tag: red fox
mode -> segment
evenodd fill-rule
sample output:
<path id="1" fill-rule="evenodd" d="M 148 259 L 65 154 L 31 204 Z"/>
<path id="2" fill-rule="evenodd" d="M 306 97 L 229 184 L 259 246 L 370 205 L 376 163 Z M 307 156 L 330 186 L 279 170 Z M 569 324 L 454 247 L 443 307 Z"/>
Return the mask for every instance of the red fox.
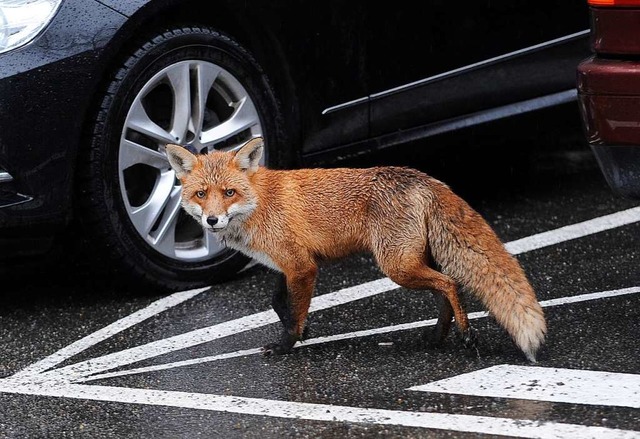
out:
<path id="1" fill-rule="evenodd" d="M 272 304 L 284 327 L 280 341 L 266 345 L 262 350 L 266 355 L 289 353 L 297 341 L 302 340 L 319 264 L 323 260 L 343 257 L 355 252 L 369 251 L 373 255 L 381 271 L 397 284 L 408 289 L 429 290 L 443 297 L 434 334 L 436 344 L 447 336 L 453 317 L 466 346 L 476 345 L 476 336 L 459 301 L 458 288 L 462 287 L 475 295 L 513 339 L 529 361 L 536 362 L 536 353 L 544 341 L 546 330 L 545 316 L 532 287 L 518 261 L 509 253 L 488 223 L 444 183 L 415 169 L 389 166 L 355 169 L 343 168 L 276 170 L 260 165 L 264 144 L 263 137 L 254 137 L 237 150 L 195 155 L 179 145 L 166 145 L 167 157 L 182 185 L 181 205 L 205 230 L 216 234 L 230 247 L 283 274 L 286 283 L 274 293 Z"/>

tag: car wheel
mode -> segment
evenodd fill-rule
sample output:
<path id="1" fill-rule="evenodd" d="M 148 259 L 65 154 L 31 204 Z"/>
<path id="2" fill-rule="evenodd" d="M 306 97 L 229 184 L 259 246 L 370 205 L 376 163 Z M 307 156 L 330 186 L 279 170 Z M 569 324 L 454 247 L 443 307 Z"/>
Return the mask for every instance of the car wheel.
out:
<path id="1" fill-rule="evenodd" d="M 165 156 L 166 143 L 178 143 L 198 152 L 234 149 L 253 136 L 262 135 L 266 142 L 265 160 L 269 165 L 284 166 L 289 154 L 276 147 L 285 143 L 278 103 L 265 75 L 252 56 L 234 40 L 212 29 L 199 27 L 180 27 L 152 35 L 130 52 L 108 82 L 97 106 L 95 119 L 89 131 L 88 148 L 81 153 L 78 165 L 78 217 L 83 227 L 85 240 L 89 239 L 93 266 L 106 268 L 116 275 L 110 278 L 172 291 L 210 285 L 234 275 L 247 265 L 250 259 L 225 247 L 213 234 L 205 233 L 195 221 L 183 212 L 180 205 L 180 185 Z"/>

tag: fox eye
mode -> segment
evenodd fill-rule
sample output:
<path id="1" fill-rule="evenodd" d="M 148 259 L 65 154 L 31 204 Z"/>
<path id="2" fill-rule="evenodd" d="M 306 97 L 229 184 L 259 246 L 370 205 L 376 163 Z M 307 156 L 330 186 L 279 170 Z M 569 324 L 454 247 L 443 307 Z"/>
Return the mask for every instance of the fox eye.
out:
<path id="1" fill-rule="evenodd" d="M 199 198 L 205 198 L 206 194 L 206 192 L 202 190 L 198 190 L 196 193 L 196 196 Z"/>
<path id="2" fill-rule="evenodd" d="M 233 189 L 227 189 L 225 192 L 225 196 L 230 197 L 231 197 L 235 194 L 235 190 Z"/>

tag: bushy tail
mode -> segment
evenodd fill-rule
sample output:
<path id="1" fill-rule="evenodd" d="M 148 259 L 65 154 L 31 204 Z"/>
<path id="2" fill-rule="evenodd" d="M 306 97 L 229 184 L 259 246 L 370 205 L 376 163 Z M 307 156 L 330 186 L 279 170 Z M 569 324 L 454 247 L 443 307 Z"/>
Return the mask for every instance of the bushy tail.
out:
<path id="1" fill-rule="evenodd" d="M 510 335 L 531 362 L 536 362 L 535 354 L 544 341 L 547 328 L 543 311 L 536 298 L 535 293 L 518 261 L 507 251 L 501 241 L 485 220 L 464 201 L 454 194 L 447 194 L 444 201 L 436 202 L 428 220 L 430 249 L 435 262 L 440 266 L 443 273 L 451 277 L 461 286 L 476 296 L 496 320 Z"/>

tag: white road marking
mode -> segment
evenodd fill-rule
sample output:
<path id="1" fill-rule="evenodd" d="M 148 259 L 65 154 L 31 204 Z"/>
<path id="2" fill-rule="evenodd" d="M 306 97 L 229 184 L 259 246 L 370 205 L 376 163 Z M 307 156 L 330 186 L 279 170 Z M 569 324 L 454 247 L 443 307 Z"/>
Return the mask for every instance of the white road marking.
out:
<path id="1" fill-rule="evenodd" d="M 640 221 L 640 206 L 629 209 L 556 229 L 530 236 L 504 244 L 508 251 L 515 255 L 575 239 L 626 225 Z"/>
<path id="2" fill-rule="evenodd" d="M 153 342 L 72 365 L 50 372 L 48 379 L 74 380 L 146 359 L 211 341 L 217 339 L 270 324 L 278 321 L 276 314 L 270 310 L 210 327 L 196 330 L 177 336 Z M 622 211 L 506 243 L 505 247 L 513 254 L 517 254 L 585 236 L 635 222 L 640 221 L 640 206 Z M 383 278 L 314 298 L 310 312 L 335 306 L 398 288 L 389 278 Z"/>
<path id="3" fill-rule="evenodd" d="M 155 357 L 178 350 L 190 347 L 271 324 L 280 321 L 275 311 L 269 310 L 171 337 L 137 346 L 42 373 L 37 376 L 38 380 L 70 382 L 82 377 L 102 372 L 146 359 Z M 313 298 L 310 312 L 328 308 L 375 295 L 397 288 L 399 286 L 386 277 L 370 282 Z M 28 375 L 25 379 L 32 380 L 34 376 Z"/>
<path id="4" fill-rule="evenodd" d="M 14 378 L 25 378 L 33 376 L 43 372 L 55 366 L 85 350 L 143 321 L 192 298 L 204 291 L 209 290 L 208 287 L 179 292 L 155 301 L 146 307 L 127 316 L 61 349 L 49 356 L 37 362 L 30 365 L 13 375 Z"/>
<path id="5" fill-rule="evenodd" d="M 240 332 L 257 328 L 277 321 L 277 317 L 273 311 L 266 311 L 212 327 L 204 328 L 164 340 L 153 342 L 102 357 L 108 364 L 94 362 L 90 370 L 86 370 L 89 362 L 80 363 L 55 371 L 58 374 L 69 373 L 71 367 L 76 367 L 77 371 L 72 374 L 78 378 L 129 364 L 166 353 L 214 340 L 231 334 L 229 330 Z M 506 243 L 505 247 L 513 254 L 517 254 L 551 245 L 635 222 L 640 220 L 640 206 L 634 208 L 564 227 Z M 78 341 L 56 353 L 22 370 L 13 376 L 27 378 L 45 371 L 50 368 L 120 331 L 129 327 L 149 317 L 144 310 L 159 309 L 155 314 L 186 300 L 174 300 L 174 297 L 188 296 L 190 292 L 175 294 L 154 303 L 146 308 Z M 367 297 L 397 288 L 397 285 L 387 278 L 383 278 L 314 298 L 310 312 L 316 310 L 315 305 L 319 300 L 327 302 L 322 309 L 356 300 L 362 297 Z M 361 297 L 357 294 L 361 291 L 366 292 Z M 344 302 L 340 296 L 347 295 Z M 356 298 L 350 298 L 354 293 Z M 204 290 L 194 290 L 200 292 Z"/>
<path id="6" fill-rule="evenodd" d="M 157 371 L 212 362 L 262 353 L 260 348 L 253 348 L 238 351 L 156 365 L 113 372 L 104 373 L 77 378 L 74 382 L 86 382 L 109 378 Z M 300 348 L 337 341 L 357 338 L 431 326 L 436 325 L 437 319 L 430 319 L 382 327 L 308 339 L 293 347 Z M 640 293 L 640 286 L 622 289 L 591 293 L 548 300 L 539 302 L 542 308 L 600 299 Z M 469 320 L 487 317 L 489 313 L 483 311 L 468 313 Z"/>
<path id="7" fill-rule="evenodd" d="M 640 408 L 640 375 L 635 374 L 543 367 L 508 365 L 499 365 L 426 384 L 412 387 L 406 390 L 504 398 L 510 398 L 567 403 Z"/>
<path id="8" fill-rule="evenodd" d="M 439 413 L 403 411 L 295 402 L 210 394 L 74 384 L 46 386 L 13 383 L 7 386 L 6 380 L 0 380 L 0 391 L 31 395 L 71 398 L 89 400 L 174 407 L 299 420 L 334 422 L 342 422 L 413 427 L 417 428 L 456 431 L 527 438 L 584 439 L 638 439 L 638 432 L 595 426 L 518 419 Z"/>

